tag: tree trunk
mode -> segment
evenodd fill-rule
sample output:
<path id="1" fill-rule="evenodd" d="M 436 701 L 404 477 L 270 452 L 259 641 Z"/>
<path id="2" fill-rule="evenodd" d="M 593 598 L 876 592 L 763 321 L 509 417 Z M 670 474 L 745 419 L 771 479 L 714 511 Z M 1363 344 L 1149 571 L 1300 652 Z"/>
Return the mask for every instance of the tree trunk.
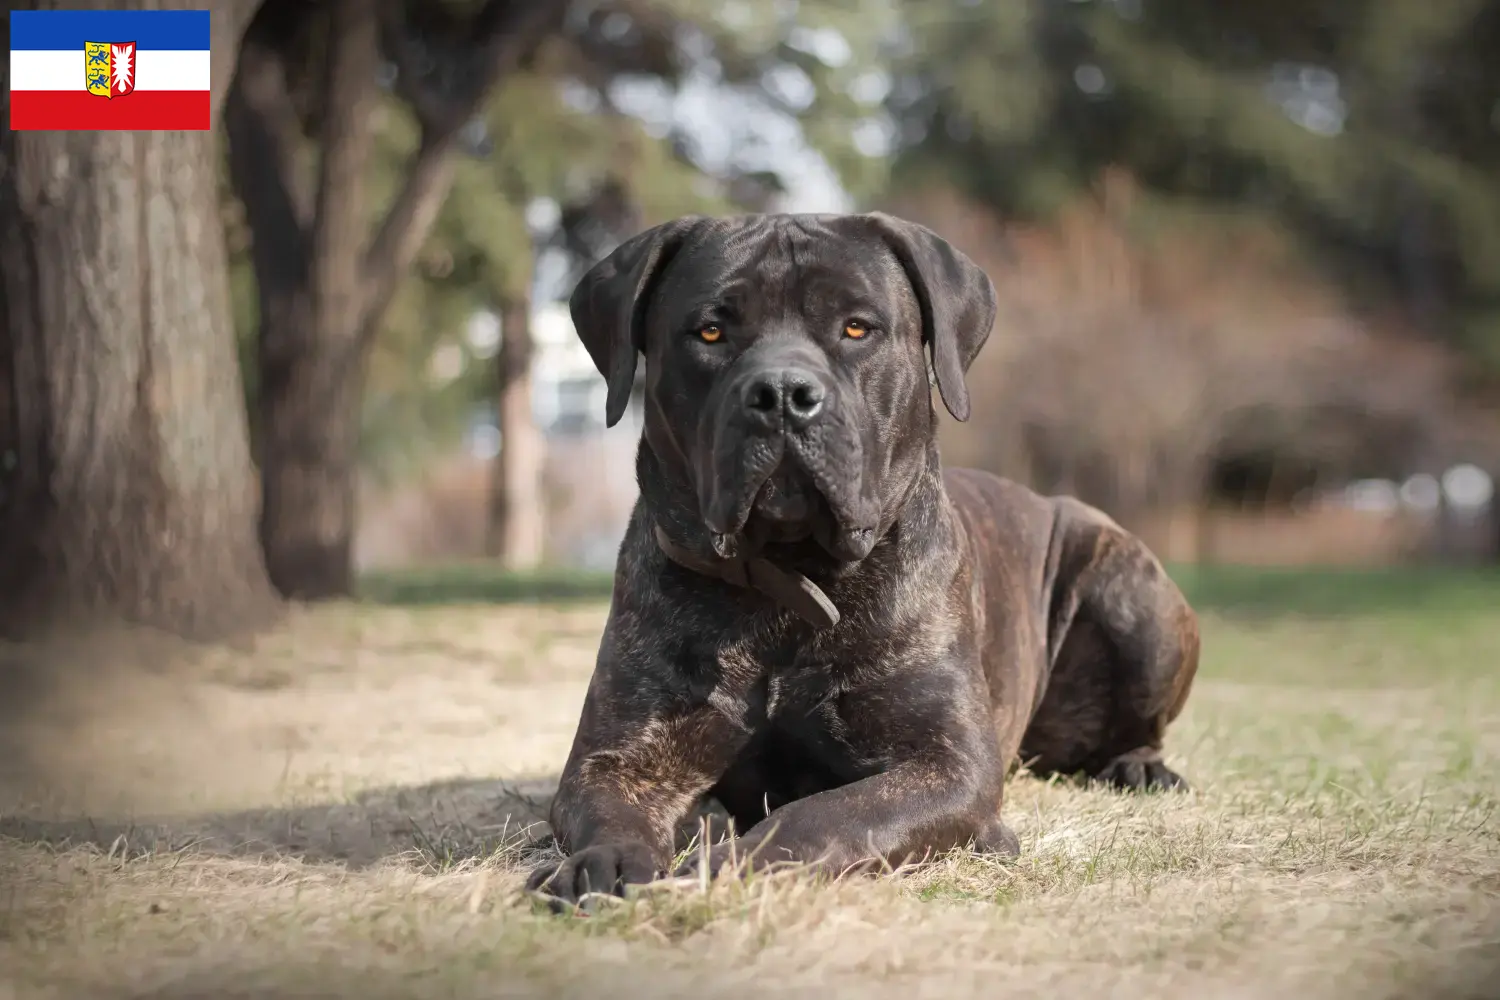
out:
<path id="1" fill-rule="evenodd" d="M 1216 563 L 1215 534 L 1215 519 L 1216 510 L 1212 504 L 1211 498 L 1206 497 L 1195 507 L 1196 527 L 1195 554 L 1194 565 L 1211 566 Z"/>
<path id="2" fill-rule="evenodd" d="M 1111 458 L 1103 471 L 1107 474 L 1101 477 L 1109 492 L 1108 497 L 1097 505 L 1128 530 L 1139 530 L 1151 508 L 1149 497 L 1150 463 L 1146 444 L 1139 439 L 1127 438 L 1113 446 Z"/>
<path id="3" fill-rule="evenodd" d="M 231 176 L 245 203 L 254 236 L 252 255 L 258 282 L 260 317 L 257 357 L 260 370 L 254 413 L 261 470 L 262 500 L 260 538 L 272 582 L 287 597 L 312 601 L 351 593 L 359 414 L 366 354 L 360 330 L 366 299 L 361 265 L 367 234 L 364 176 L 373 141 L 372 116 L 377 99 L 378 31 L 373 8 L 346 1 L 335 6 L 324 86 L 326 95 L 321 163 L 315 196 L 296 184 L 294 119 L 274 120 L 277 97 L 285 95 L 286 77 L 278 56 L 261 44 L 260 26 L 252 27 L 227 113 L 231 139 Z M 261 14 L 267 20 L 282 13 L 269 5 Z"/>
<path id="4" fill-rule="evenodd" d="M 256 495 L 231 321 L 224 240 L 217 196 L 218 144 L 212 132 L 6 132 L 0 139 L 0 233 L 0 500 L 0 628 L 11 634 L 77 622 L 82 615 L 159 627 L 193 638 L 214 638 L 269 622 L 277 608 L 255 536 Z M 238 30 L 250 8 L 225 5 L 214 38 L 214 66 L 233 70 Z"/>
<path id="5" fill-rule="evenodd" d="M 357 510 L 355 493 L 364 354 L 349 351 L 337 325 L 321 325 L 305 291 L 299 289 L 280 296 L 274 289 L 262 294 L 262 300 L 288 299 L 280 311 L 292 315 L 292 321 L 272 328 L 267 324 L 257 344 L 261 376 L 255 413 L 261 457 L 262 499 L 260 538 L 271 579 L 283 596 L 300 600 L 318 600 L 349 595 L 353 588 L 352 544 Z"/>
<path id="6" fill-rule="evenodd" d="M 1492 473 L 1494 488 L 1494 493 L 1491 498 L 1489 510 L 1490 534 L 1490 551 L 1492 560 L 1495 564 L 1500 565 L 1500 468 Z"/>
<path id="7" fill-rule="evenodd" d="M 380 20 L 400 5 L 347 0 L 333 2 L 320 56 L 325 59 L 318 175 L 311 179 L 298 170 L 299 121 L 289 88 L 287 27 L 319 9 L 300 0 L 268 0 L 247 35 L 226 111 L 232 178 L 252 233 L 254 266 L 260 293 L 259 384 L 255 413 L 263 489 L 261 539 L 272 581 L 287 596 L 307 600 L 342 597 L 352 592 L 360 408 L 367 355 L 391 301 L 450 191 L 461 132 L 497 81 L 559 20 L 566 5 L 541 2 L 486 2 L 463 41 L 478 51 L 473 74 L 447 90 L 424 90 L 423 71 L 452 86 L 454 73 L 432 71 L 445 60 L 415 56 L 397 45 L 398 86 L 421 118 L 422 140 L 394 202 L 371 233 L 363 180 L 373 146 L 381 53 Z"/>
<path id="8" fill-rule="evenodd" d="M 530 295 L 522 295 L 500 303 L 502 339 L 496 358 L 496 418 L 502 446 L 494 461 L 487 546 L 488 554 L 499 559 L 506 569 L 522 570 L 536 567 L 543 560 L 545 506 L 542 487 L 544 443 L 533 418 L 530 368 L 533 350 L 530 326 Z"/>

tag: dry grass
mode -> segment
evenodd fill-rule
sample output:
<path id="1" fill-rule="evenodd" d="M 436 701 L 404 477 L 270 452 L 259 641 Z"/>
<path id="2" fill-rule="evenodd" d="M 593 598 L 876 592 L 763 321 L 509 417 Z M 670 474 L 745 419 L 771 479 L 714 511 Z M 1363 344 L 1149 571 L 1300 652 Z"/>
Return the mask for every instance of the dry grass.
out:
<path id="1" fill-rule="evenodd" d="M 524 830 L 535 821 L 571 737 L 604 611 L 582 609 L 331 609 L 303 615 L 250 649 L 187 653 L 157 646 L 130 656 L 84 643 L 53 658 L 0 740 L 0 997 L 541 996 L 1046 996 L 1199 997 L 1495 997 L 1500 974 L 1500 678 L 1500 617 L 1482 612 L 1392 612 L 1325 622 L 1208 618 L 1205 672 L 1172 741 L 1173 760 L 1198 786 L 1192 795 L 1133 797 L 1019 777 L 1010 785 L 1008 812 L 1022 839 L 1023 857 L 1008 863 L 960 852 L 892 878 L 819 883 L 795 872 L 648 892 L 584 918 L 553 917 L 518 895 Z"/>

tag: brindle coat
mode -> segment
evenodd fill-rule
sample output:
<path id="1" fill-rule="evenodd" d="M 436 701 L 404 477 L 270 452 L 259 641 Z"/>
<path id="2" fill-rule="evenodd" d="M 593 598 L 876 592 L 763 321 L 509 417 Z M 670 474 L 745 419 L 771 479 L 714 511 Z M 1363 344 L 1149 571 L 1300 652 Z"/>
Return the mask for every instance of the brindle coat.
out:
<path id="1" fill-rule="evenodd" d="M 576 329 L 608 384 L 607 422 L 624 414 L 640 354 L 646 358 L 646 418 L 637 460 L 641 494 L 619 552 L 611 613 L 550 820 L 567 860 L 537 869 L 528 884 L 563 900 L 653 880 L 670 866 L 677 824 L 707 795 L 719 800 L 741 832 L 733 850 L 763 862 L 794 860 L 843 871 L 878 859 L 894 863 L 969 842 L 980 851 L 1015 853 L 1018 841 L 1000 817 L 1004 778 L 1019 758 L 1040 773 L 1080 773 L 1127 788 L 1181 787 L 1160 756 L 1165 728 L 1181 711 L 1198 664 L 1197 618 L 1146 546 L 1097 510 L 1070 498 L 1049 498 L 984 472 L 940 468 L 929 372 L 954 418 L 970 415 L 964 375 L 995 322 L 995 287 L 973 262 L 928 229 L 886 215 L 687 218 L 636 235 L 586 274 L 570 301 Z M 748 559 L 833 601 L 837 620 L 824 620 L 746 568 Z M 709 853 L 715 872 L 726 856 L 727 842 Z"/>

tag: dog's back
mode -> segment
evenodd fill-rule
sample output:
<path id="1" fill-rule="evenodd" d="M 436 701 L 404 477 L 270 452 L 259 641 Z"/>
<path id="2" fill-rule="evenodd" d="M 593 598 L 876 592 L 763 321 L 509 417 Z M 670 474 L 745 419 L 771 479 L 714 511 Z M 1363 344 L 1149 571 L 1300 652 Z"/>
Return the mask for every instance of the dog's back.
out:
<path id="1" fill-rule="evenodd" d="M 967 531 L 986 646 L 982 653 L 996 711 L 1003 717 L 1007 756 L 1017 752 L 1039 772 L 1129 770 L 1104 776 L 1127 785 L 1172 785 L 1180 780 L 1160 763 L 1159 752 L 1164 727 L 1181 711 L 1197 667 L 1200 643 L 1196 615 L 1147 545 L 1103 512 L 1071 496 L 1046 497 L 1020 484 L 976 469 L 950 468 L 943 475 L 949 498 Z"/>

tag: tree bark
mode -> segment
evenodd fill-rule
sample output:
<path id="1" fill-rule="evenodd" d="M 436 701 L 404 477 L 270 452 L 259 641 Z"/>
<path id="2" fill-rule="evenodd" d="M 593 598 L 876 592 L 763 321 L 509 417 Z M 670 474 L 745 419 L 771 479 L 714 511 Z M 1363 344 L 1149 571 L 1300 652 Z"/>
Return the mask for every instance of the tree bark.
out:
<path id="1" fill-rule="evenodd" d="M 533 348 L 530 326 L 530 297 L 524 294 L 500 303 L 502 339 L 496 358 L 496 417 L 502 448 L 494 460 L 487 545 L 488 553 L 509 570 L 533 569 L 541 563 L 544 554 L 545 508 L 542 486 L 544 443 L 533 418 L 530 368 Z"/>
<path id="2" fill-rule="evenodd" d="M 423 138 L 408 167 L 405 183 L 381 223 L 370 232 L 362 177 L 372 146 L 382 29 L 390 41 L 399 41 L 398 0 L 334 0 L 327 37 L 319 171 L 314 184 L 297 167 L 298 117 L 287 86 L 285 23 L 313 9 L 299 0 L 269 0 L 249 32 L 226 110 L 232 181 L 246 209 L 260 298 L 259 383 L 255 414 L 262 483 L 261 540 L 272 581 L 286 596 L 313 601 L 349 595 L 352 589 L 360 408 L 367 357 L 393 296 L 432 225 L 451 187 L 461 131 L 496 84 L 567 6 L 542 0 L 488 0 L 472 24 L 475 71 L 456 92 L 434 92 L 412 67 L 421 62 L 397 43 L 398 87 L 418 111 Z"/>
<path id="3" fill-rule="evenodd" d="M 0 139 L 0 275 L 0 630 L 17 635 L 62 623 L 116 620 L 162 628 L 191 638 L 212 639 L 268 623 L 278 609 L 255 537 L 256 495 L 230 312 L 226 257 L 217 191 L 219 148 L 212 132 L 6 132 Z M 215 7 L 214 67 L 232 68 L 240 29 L 254 4 Z"/>
<path id="4" fill-rule="evenodd" d="M 272 582 L 286 597 L 313 600 L 351 593 L 358 422 L 365 353 L 358 342 L 364 294 L 360 257 L 366 239 L 364 170 L 373 142 L 373 110 L 378 97 L 375 75 L 379 60 L 377 21 L 369 5 L 343 0 L 333 6 L 327 50 L 320 166 L 315 185 L 308 185 L 297 169 L 298 122 L 287 88 L 286 68 L 271 38 L 274 19 L 286 16 L 285 6 L 268 5 L 248 35 L 225 117 L 231 140 L 231 178 L 244 203 L 253 236 L 252 260 L 257 275 L 260 321 L 257 354 L 259 377 L 254 414 L 262 484 L 260 539 Z"/>
<path id="5" fill-rule="evenodd" d="M 1490 545 L 1491 561 L 1500 566 L 1500 468 L 1491 473 L 1495 491 L 1490 501 L 1489 513 L 1490 529 Z"/>

